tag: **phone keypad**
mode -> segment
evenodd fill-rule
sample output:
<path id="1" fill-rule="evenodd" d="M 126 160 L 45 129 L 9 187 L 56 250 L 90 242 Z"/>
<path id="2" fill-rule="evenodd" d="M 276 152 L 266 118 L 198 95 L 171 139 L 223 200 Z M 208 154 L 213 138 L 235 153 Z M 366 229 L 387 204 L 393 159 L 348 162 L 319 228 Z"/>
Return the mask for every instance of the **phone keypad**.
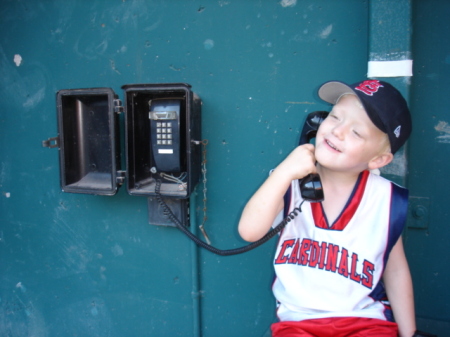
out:
<path id="1" fill-rule="evenodd" d="M 156 125 L 156 131 L 157 145 L 172 145 L 172 123 L 170 122 L 157 122 Z"/>

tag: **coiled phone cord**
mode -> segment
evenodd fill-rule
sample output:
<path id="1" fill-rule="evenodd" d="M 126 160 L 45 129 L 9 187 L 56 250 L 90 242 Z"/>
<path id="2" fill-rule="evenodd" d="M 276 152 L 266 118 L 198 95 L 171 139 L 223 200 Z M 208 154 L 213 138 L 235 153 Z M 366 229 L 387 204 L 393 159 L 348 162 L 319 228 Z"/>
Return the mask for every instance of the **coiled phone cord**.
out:
<path id="1" fill-rule="evenodd" d="M 277 226 L 273 228 L 263 237 L 259 240 L 245 246 L 238 248 L 226 250 L 222 250 L 212 246 L 201 240 L 187 229 L 177 218 L 165 202 L 160 194 L 161 180 L 157 179 L 155 188 L 156 198 L 163 209 L 164 214 L 175 224 L 177 228 L 181 230 L 181 231 L 198 245 L 207 250 L 217 255 L 226 256 L 235 255 L 247 252 L 261 245 L 269 240 L 278 233 L 301 212 L 301 206 L 304 201 L 296 208 L 287 215 Z"/>

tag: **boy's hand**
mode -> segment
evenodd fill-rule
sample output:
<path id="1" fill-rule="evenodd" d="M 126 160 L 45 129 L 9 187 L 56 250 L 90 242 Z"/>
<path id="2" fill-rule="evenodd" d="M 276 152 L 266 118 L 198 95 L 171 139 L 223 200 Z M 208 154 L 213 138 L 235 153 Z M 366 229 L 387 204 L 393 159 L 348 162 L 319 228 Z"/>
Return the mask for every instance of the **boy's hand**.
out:
<path id="1" fill-rule="evenodd" d="M 309 174 L 313 173 L 317 173 L 315 164 L 316 162 L 314 153 L 315 149 L 314 145 L 310 144 L 306 144 L 299 146 L 293 150 L 285 160 L 279 164 L 275 171 L 279 171 L 291 178 L 291 180 L 301 179 Z"/>
<path id="2" fill-rule="evenodd" d="M 293 180 L 300 179 L 311 173 L 316 173 L 314 147 L 312 144 L 305 144 L 294 149 L 287 158 L 283 160 L 255 193 L 245 207 L 239 223 L 239 233 L 244 240 L 252 242 L 259 240 L 269 231 L 276 217 L 281 211 L 284 205 L 283 197 Z"/>

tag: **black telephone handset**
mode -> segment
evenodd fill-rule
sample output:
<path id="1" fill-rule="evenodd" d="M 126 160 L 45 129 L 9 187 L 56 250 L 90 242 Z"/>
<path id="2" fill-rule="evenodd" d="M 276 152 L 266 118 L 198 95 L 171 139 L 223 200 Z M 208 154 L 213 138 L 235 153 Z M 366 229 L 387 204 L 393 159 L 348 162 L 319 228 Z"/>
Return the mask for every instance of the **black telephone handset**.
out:
<path id="1" fill-rule="evenodd" d="M 160 99 L 158 100 L 152 100 L 149 102 L 150 110 L 149 114 L 151 133 L 151 143 L 153 156 L 156 168 L 158 171 L 167 172 L 178 172 L 181 170 L 180 159 L 180 109 L 181 101 L 178 99 Z"/>
<path id="2" fill-rule="evenodd" d="M 314 202 L 320 202 L 324 200 L 324 195 L 320 178 L 318 174 L 310 174 L 305 177 L 299 181 L 300 189 L 302 198 L 307 201 Z M 315 137 L 318 129 L 323 120 L 328 116 L 328 112 L 324 111 L 316 111 L 309 114 L 306 119 L 301 134 L 300 138 L 299 145 L 309 143 L 311 139 Z"/>

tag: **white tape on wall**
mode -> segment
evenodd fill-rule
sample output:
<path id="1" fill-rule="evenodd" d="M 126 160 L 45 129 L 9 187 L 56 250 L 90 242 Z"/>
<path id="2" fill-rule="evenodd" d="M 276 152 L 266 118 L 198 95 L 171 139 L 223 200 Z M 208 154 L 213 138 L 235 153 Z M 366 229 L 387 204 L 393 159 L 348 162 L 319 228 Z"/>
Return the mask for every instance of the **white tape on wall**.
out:
<path id="1" fill-rule="evenodd" d="M 413 60 L 401 60 L 399 61 L 368 61 L 368 78 L 377 77 L 396 77 L 413 76 L 412 70 Z"/>

